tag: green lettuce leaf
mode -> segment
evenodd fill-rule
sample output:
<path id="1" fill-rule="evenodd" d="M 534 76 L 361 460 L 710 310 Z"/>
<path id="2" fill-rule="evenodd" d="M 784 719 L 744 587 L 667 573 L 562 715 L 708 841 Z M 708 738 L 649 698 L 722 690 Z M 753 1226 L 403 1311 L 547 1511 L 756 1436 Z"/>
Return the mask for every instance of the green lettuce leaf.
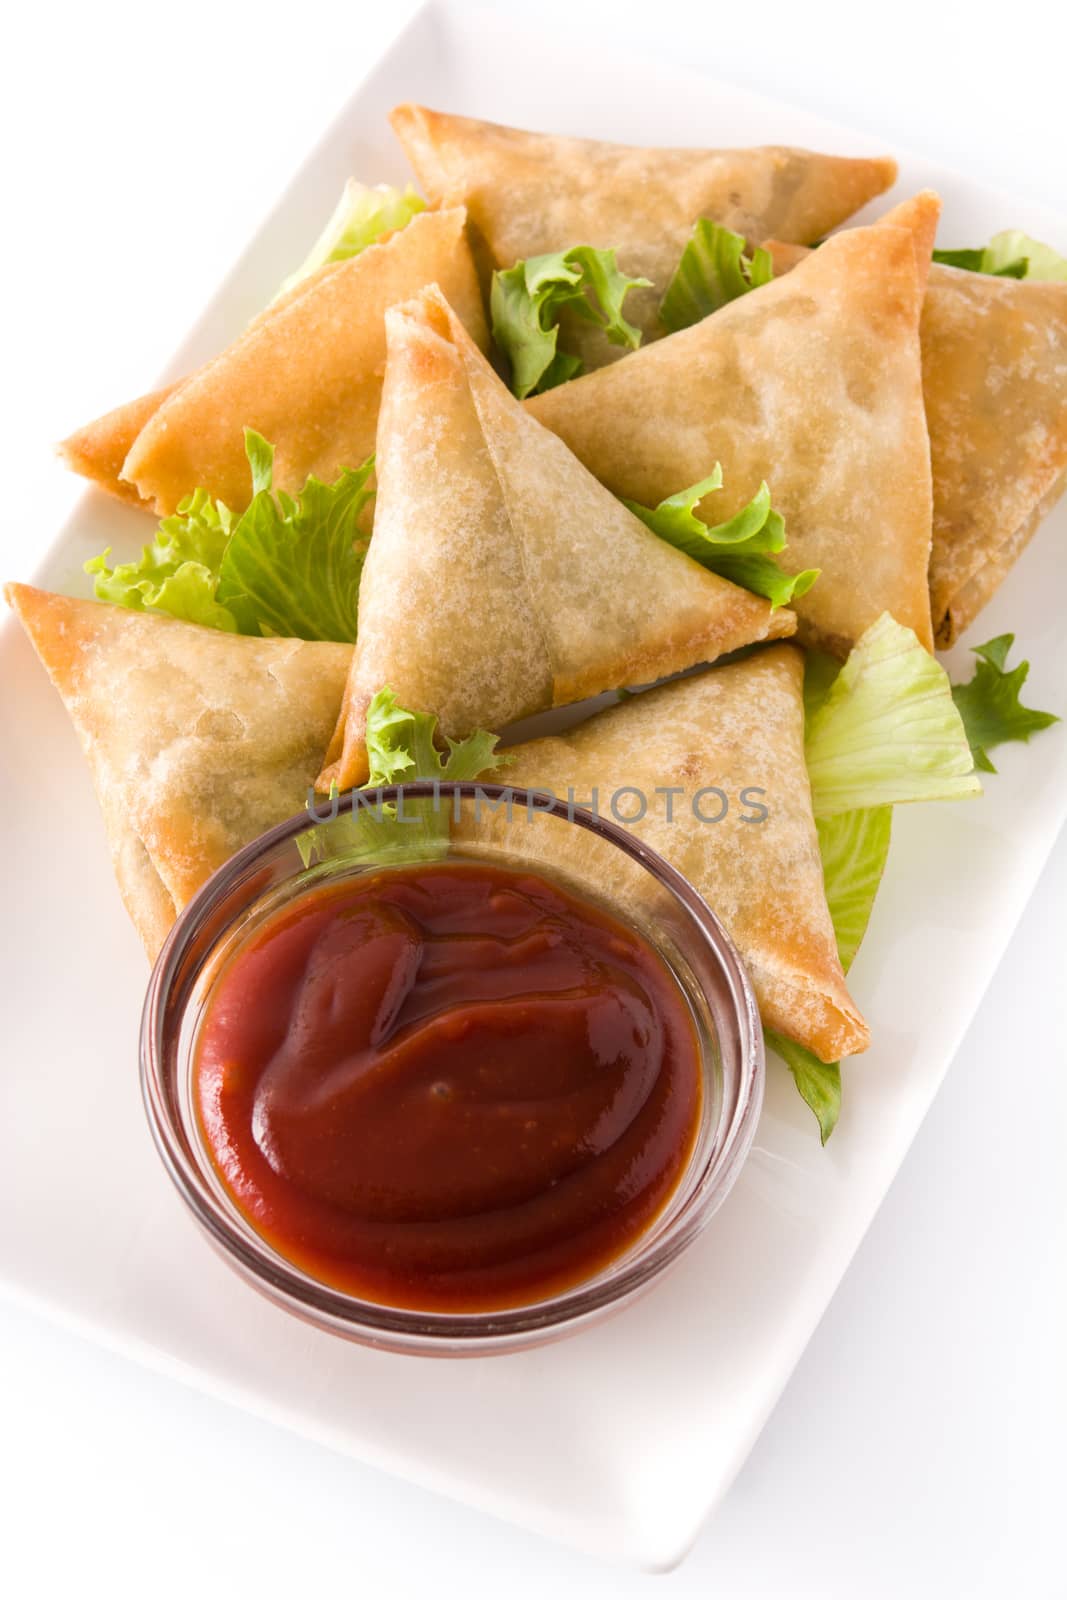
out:
<path id="1" fill-rule="evenodd" d="M 764 1029 L 764 1040 L 767 1048 L 774 1051 L 788 1066 L 801 1096 L 814 1113 L 819 1124 L 821 1143 L 825 1146 L 835 1127 L 839 1117 L 841 1104 L 841 1075 L 840 1062 L 824 1064 L 810 1051 L 796 1042 L 768 1029 Z"/>
<path id="2" fill-rule="evenodd" d="M 1031 665 L 1025 660 L 1009 672 L 1005 664 L 1016 637 L 1012 634 L 1003 634 L 973 649 L 979 659 L 971 682 L 952 687 L 952 698 L 962 718 L 977 769 L 994 774 L 996 770 L 988 755 L 988 750 L 1002 743 L 1014 741 L 1027 742 L 1032 734 L 1061 720 L 1056 714 L 1033 710 L 1022 705 L 1019 697 Z"/>
<path id="3" fill-rule="evenodd" d="M 493 338 L 509 359 L 512 391 L 520 398 L 547 390 L 581 373 L 582 360 L 559 349 L 559 318 L 564 308 L 601 328 L 609 342 L 636 350 L 642 335 L 623 315 L 623 305 L 631 288 L 650 286 L 647 279 L 629 277 L 618 269 L 614 250 L 578 245 L 568 250 L 527 259 L 493 275 L 490 303 Z"/>
<path id="4" fill-rule="evenodd" d="M 1008 267 L 1020 259 L 1025 259 L 1028 265 L 1024 276 L 1033 279 L 1049 281 L 1067 281 L 1067 258 L 1043 243 L 1018 230 L 1008 230 L 995 235 L 984 253 L 986 257 L 985 271 L 1005 274 Z"/>
<path id="5" fill-rule="evenodd" d="M 384 687 L 372 698 L 367 712 L 366 741 L 369 763 L 369 780 L 360 793 L 370 794 L 381 787 L 424 780 L 446 782 L 472 781 L 506 764 L 508 757 L 496 755 L 497 736 L 479 729 L 462 741 L 445 740 L 446 750 L 437 743 L 437 719 L 432 714 L 405 710 L 388 687 Z M 356 860 L 369 856 L 424 857 L 440 853 L 449 838 L 449 809 L 434 798 L 390 804 L 375 800 L 325 822 L 323 826 L 298 836 L 296 842 L 305 867 L 317 861 Z M 309 797 L 309 811 L 319 816 L 313 797 Z"/>
<path id="6" fill-rule="evenodd" d="M 1029 670 L 1026 662 L 1008 672 L 1006 662 L 1015 637 L 1004 634 L 975 650 L 980 659 L 971 683 L 950 688 L 956 719 L 946 714 L 947 678 L 910 632 L 883 615 L 862 638 L 839 673 L 829 658 L 808 654 L 805 679 L 806 747 L 828 903 L 843 967 L 847 972 L 864 935 L 886 860 L 890 837 L 891 805 L 883 803 L 971 794 L 978 780 L 961 784 L 961 731 L 969 741 L 975 766 L 992 771 L 986 748 L 1014 738 L 1022 740 L 1059 719 L 1021 706 L 1018 696 Z M 801 1046 L 766 1031 L 767 1044 L 789 1065 L 801 1094 L 816 1115 L 824 1144 L 832 1131 L 841 1105 L 840 1063 L 825 1065 Z"/>
<path id="7" fill-rule="evenodd" d="M 864 936 L 887 859 L 891 833 L 892 807 L 882 806 L 818 819 L 817 826 L 827 899 L 842 965 L 847 974 Z M 818 1119 L 821 1141 L 825 1145 L 837 1123 L 841 1104 L 841 1062 L 823 1063 L 814 1053 L 794 1041 L 765 1029 L 765 1043 L 789 1066 L 800 1094 Z"/>
<path id="8" fill-rule="evenodd" d="M 708 569 L 733 582 L 770 600 L 774 609 L 807 592 L 819 574 L 812 568 L 795 575 L 788 574 L 770 557 L 786 547 L 785 520 L 771 507 L 768 484 L 763 483 L 752 500 L 729 520 L 710 527 L 695 514 L 695 507 L 709 494 L 722 487 L 722 467 L 718 463 L 708 477 L 663 501 L 652 510 L 627 499 L 624 503 L 654 533 Z"/>
<path id="9" fill-rule="evenodd" d="M 919 642 L 914 633 L 885 613 L 865 631 L 807 726 L 806 753 L 815 814 L 818 818 L 875 806 L 923 800 L 959 799 L 982 793 L 967 737 L 945 670 Z"/>
<path id="10" fill-rule="evenodd" d="M 1028 276 L 1029 263 L 1027 257 L 1017 257 L 993 266 L 988 250 L 964 248 L 956 250 L 934 250 L 932 258 L 936 263 L 968 271 L 1018 279 Z"/>
<path id="11" fill-rule="evenodd" d="M 98 598 L 135 609 L 156 611 L 228 631 L 251 635 L 353 642 L 356 636 L 359 584 L 367 541 L 359 535 L 359 519 L 373 492 L 366 487 L 373 469 L 373 457 L 357 469 L 344 469 L 332 486 L 310 476 L 297 500 L 272 492 L 273 447 L 251 429 L 244 432 L 254 491 L 249 508 L 239 517 L 200 488 L 182 502 L 176 515 L 162 520 L 153 543 L 143 549 L 140 560 L 108 569 L 107 551 L 86 563 Z"/>
<path id="12" fill-rule="evenodd" d="M 1007 277 L 1067 282 L 1067 259 L 1045 244 L 1018 230 L 1007 230 L 995 235 L 986 248 L 954 250 L 934 250 L 934 261 L 966 270 Z"/>
<path id="13" fill-rule="evenodd" d="M 659 307 L 660 321 L 672 333 L 695 324 L 736 298 L 770 281 L 773 275 L 773 261 L 768 251 L 759 247 L 749 256 L 744 237 L 708 219 L 699 219 L 694 227 Z"/>
<path id="14" fill-rule="evenodd" d="M 369 187 L 349 178 L 338 204 L 326 226 L 299 269 L 286 279 L 279 290 L 278 297 L 287 292 L 328 262 L 345 260 L 358 254 L 385 234 L 400 230 L 427 205 L 410 184 L 403 190 L 384 185 Z"/>
<path id="15" fill-rule="evenodd" d="M 157 611 L 229 632 L 239 631 L 234 613 L 216 600 L 218 572 L 236 520 L 224 505 L 215 502 L 200 488 L 182 502 L 176 514 L 161 520 L 153 543 L 143 548 L 140 559 L 108 568 L 110 548 L 85 563 L 85 571 L 93 576 L 96 598 L 137 610 Z"/>
<path id="16" fill-rule="evenodd" d="M 217 598 L 237 619 L 240 632 L 350 643 L 356 641 L 359 586 L 367 545 L 359 530 L 359 518 L 373 493 L 366 487 L 374 466 L 373 456 L 357 469 L 343 469 L 336 482 L 328 486 L 311 475 L 296 502 L 284 492 L 272 495 L 270 465 L 263 466 L 263 456 L 272 448 L 250 429 L 245 434 L 254 474 L 259 457 L 258 490 L 233 532 L 220 565 Z"/>
<path id="17" fill-rule="evenodd" d="M 369 762 L 368 788 L 418 780 L 438 780 L 444 782 L 472 781 L 507 760 L 494 754 L 499 737 L 479 729 L 462 741 L 445 740 L 447 752 L 437 745 L 437 718 L 429 713 L 407 711 L 399 705 L 393 692 L 386 687 L 379 691 L 371 701 L 367 714 L 366 742 Z"/>
<path id="18" fill-rule="evenodd" d="M 960 797 L 981 791 L 946 673 L 909 631 L 885 614 L 859 639 L 843 669 L 817 653 L 808 654 L 805 676 L 806 753 L 828 905 L 843 968 L 847 973 L 864 937 L 888 855 L 893 803 Z M 801 1095 L 816 1116 L 824 1145 L 836 1125 L 841 1103 L 840 1063 L 824 1064 L 807 1049 L 766 1030 L 766 1042 L 788 1065 Z"/>
<path id="19" fill-rule="evenodd" d="M 842 966 L 848 971 L 863 940 L 887 859 L 891 833 L 892 810 L 891 806 L 880 806 L 818 819 L 816 824 L 823 867 L 826 896 Z"/>
<path id="20" fill-rule="evenodd" d="M 815 649 L 805 651 L 803 694 L 806 730 L 810 725 L 812 717 L 825 701 L 841 669 L 841 663 L 829 655 Z"/>

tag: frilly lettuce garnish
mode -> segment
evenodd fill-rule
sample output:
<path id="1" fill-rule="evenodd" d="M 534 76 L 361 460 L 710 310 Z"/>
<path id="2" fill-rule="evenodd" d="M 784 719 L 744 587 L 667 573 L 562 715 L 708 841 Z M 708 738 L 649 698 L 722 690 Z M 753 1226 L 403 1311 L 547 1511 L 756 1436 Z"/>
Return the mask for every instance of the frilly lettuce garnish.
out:
<path id="1" fill-rule="evenodd" d="M 245 443 L 253 480 L 253 497 L 246 511 L 238 516 L 199 488 L 182 502 L 176 515 L 162 520 L 154 540 L 136 561 L 108 568 L 108 550 L 84 564 L 99 599 L 247 635 L 355 642 L 359 585 L 367 544 L 359 529 L 359 518 L 374 493 L 366 487 L 373 469 L 373 456 L 357 469 L 345 469 L 331 486 L 311 476 L 296 501 L 284 492 L 272 493 L 273 447 L 252 429 L 245 429 Z"/>
<path id="2" fill-rule="evenodd" d="M 659 311 L 660 320 L 669 332 L 675 332 L 693 325 L 740 296 L 770 281 L 773 275 L 773 263 L 769 252 L 759 247 L 749 254 L 745 238 L 708 219 L 700 219 L 695 225 L 661 303 Z"/>
<path id="3" fill-rule="evenodd" d="M 496 755 L 497 736 L 479 729 L 462 741 L 445 740 L 446 750 L 437 743 L 437 719 L 433 714 L 409 711 L 398 704 L 395 694 L 385 686 L 372 699 L 367 709 L 366 738 L 370 777 L 362 792 L 369 793 L 381 787 L 424 780 L 446 782 L 472 781 L 507 763 L 508 757 Z M 322 860 L 355 859 L 381 855 L 427 857 L 439 852 L 449 837 L 449 807 L 432 799 L 403 802 L 401 807 L 375 799 L 298 836 L 296 842 L 305 867 Z M 309 797 L 309 810 L 321 820 L 325 804 Z"/>
<path id="4" fill-rule="evenodd" d="M 387 234 L 401 229 L 427 205 L 410 184 L 403 190 L 385 185 L 368 186 L 349 178 L 338 204 L 323 231 L 300 268 L 286 279 L 279 290 L 279 296 L 287 292 L 328 262 L 344 260 L 354 256 Z"/>
<path id="5" fill-rule="evenodd" d="M 1006 230 L 994 236 L 987 247 L 977 249 L 933 250 L 933 260 L 938 263 L 990 275 L 1051 281 L 1067 281 L 1067 258 L 1020 230 Z"/>
<path id="6" fill-rule="evenodd" d="M 136 610 L 158 611 L 185 620 L 237 633 L 237 618 L 215 598 L 219 571 L 236 519 L 223 504 L 213 502 L 207 492 L 199 488 L 182 502 L 177 513 L 162 520 L 152 544 L 144 547 L 140 560 L 107 567 L 110 548 L 85 563 L 85 571 L 94 577 L 95 597 Z"/>
<path id="7" fill-rule="evenodd" d="M 1014 634 L 1003 634 L 973 649 L 979 659 L 970 683 L 952 686 L 953 700 L 964 724 L 977 769 L 990 773 L 997 771 L 986 752 L 1002 743 L 1014 741 L 1027 742 L 1033 734 L 1061 720 L 1055 714 L 1031 709 L 1022 705 L 1019 696 L 1029 672 L 1030 662 L 1024 661 L 1010 671 L 1006 667 L 1007 657 L 1014 643 Z"/>
<path id="8" fill-rule="evenodd" d="M 861 637 L 823 700 L 807 722 L 806 755 L 816 817 L 827 817 L 874 805 L 963 798 L 982 793 L 967 737 L 945 671 L 914 635 L 885 612 Z"/>
<path id="9" fill-rule="evenodd" d="M 964 726 L 946 673 L 909 630 L 884 613 L 863 635 L 838 673 L 826 657 L 810 655 L 806 671 L 806 754 L 828 903 L 843 969 L 848 970 L 864 936 L 888 854 L 893 804 L 920 800 L 960 798 L 981 792 Z M 825 1064 L 805 1048 L 766 1029 L 766 1042 L 791 1069 L 799 1091 L 816 1116 L 824 1145 L 835 1127 L 841 1106 L 841 1063 Z"/>
<path id="10" fill-rule="evenodd" d="M 565 251 L 529 258 L 493 275 L 490 302 L 493 338 L 510 362 L 511 388 L 519 399 L 547 390 L 576 376 L 583 370 L 580 358 L 559 349 L 559 315 L 566 309 L 583 320 L 600 326 L 609 342 L 635 350 L 641 342 L 641 332 L 624 318 L 623 306 L 630 289 L 650 286 L 648 279 L 629 277 L 618 269 L 614 250 L 578 245 Z"/>
<path id="11" fill-rule="evenodd" d="M 234 613 L 241 632 L 353 643 L 356 638 L 359 584 L 368 543 L 359 531 L 359 519 L 373 492 L 366 487 L 374 466 L 373 456 L 357 469 L 345 469 L 331 486 L 310 475 L 296 501 L 283 492 L 271 493 L 272 448 L 250 430 L 245 430 L 251 461 L 254 449 L 267 458 L 254 498 L 236 526 L 221 563 L 217 599 Z"/>
<path id="12" fill-rule="evenodd" d="M 709 477 L 661 502 L 654 510 L 628 500 L 624 502 L 654 533 L 713 572 L 770 600 L 774 609 L 809 591 L 819 574 L 817 569 L 808 569 L 796 575 L 788 574 L 770 557 L 787 547 L 784 518 L 771 507 L 770 491 L 764 482 L 751 501 L 731 519 L 711 527 L 695 515 L 695 508 L 708 495 L 722 487 L 722 467 L 717 463 Z"/>
<path id="13" fill-rule="evenodd" d="M 372 699 L 367 712 L 366 741 L 369 763 L 368 788 L 420 780 L 438 780 L 444 782 L 472 781 L 502 764 L 506 758 L 495 756 L 498 736 L 479 729 L 460 742 L 445 738 L 446 752 L 437 744 L 437 718 L 429 713 L 409 711 L 399 705 L 395 694 L 385 686 Z"/>

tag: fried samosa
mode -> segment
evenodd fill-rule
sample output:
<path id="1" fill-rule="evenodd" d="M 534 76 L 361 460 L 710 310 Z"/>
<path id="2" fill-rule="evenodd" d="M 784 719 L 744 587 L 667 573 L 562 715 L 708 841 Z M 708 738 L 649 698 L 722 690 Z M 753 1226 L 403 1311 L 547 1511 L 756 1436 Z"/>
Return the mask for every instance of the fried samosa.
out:
<path id="1" fill-rule="evenodd" d="M 920 327 L 924 395 L 930 441 L 933 485 L 933 536 L 929 572 L 930 603 L 936 643 L 947 649 L 991 598 L 1067 484 L 1067 285 L 989 276 L 935 263 L 930 270 Z M 769 241 L 776 276 L 787 272 L 808 254 L 801 246 Z M 898 207 L 882 220 L 890 227 L 906 220 L 906 207 Z"/>
<path id="2" fill-rule="evenodd" d="M 496 730 L 523 716 L 618 686 L 652 681 L 759 639 L 786 636 L 796 628 L 793 615 L 707 571 L 656 536 L 588 473 L 560 441 L 525 411 L 491 369 L 438 289 L 387 313 L 388 360 L 378 437 L 375 527 L 361 581 L 358 637 L 342 715 L 319 786 L 347 788 L 366 780 L 365 715 L 370 698 L 386 684 L 406 708 L 436 713 L 444 736 L 462 738 L 480 727 Z"/>
<path id="3" fill-rule="evenodd" d="M 210 875 L 238 849 L 302 808 L 335 723 L 351 656 L 350 645 L 245 637 L 95 601 L 71 599 L 15 583 L 5 591 L 68 710 L 91 767 L 124 902 L 150 956 L 154 958 L 176 916 Z"/>
<path id="4" fill-rule="evenodd" d="M 940 215 L 940 197 L 932 190 L 924 190 L 897 205 L 876 220 L 871 226 L 904 228 L 913 236 L 917 269 L 924 286 L 932 269 L 931 257 Z M 763 240 L 762 246 L 770 255 L 775 278 L 782 276 L 811 255 L 810 247 L 776 238 Z"/>
<path id="5" fill-rule="evenodd" d="M 614 364 L 528 400 L 531 414 L 556 433 L 612 492 L 650 507 L 705 477 L 719 461 L 725 489 L 714 497 L 713 519 L 736 513 L 767 481 L 775 508 L 785 517 L 788 544 L 779 561 L 790 573 L 817 567 L 822 575 L 795 604 L 801 640 L 843 658 L 870 623 L 887 610 L 932 648 L 927 580 L 932 512 L 930 454 L 923 399 L 919 330 L 925 272 L 939 201 L 929 194 L 915 202 L 911 226 L 856 228 L 834 236 L 790 273 L 731 302 L 710 317 Z"/>
<path id="6" fill-rule="evenodd" d="M 632 276 L 647 277 L 654 287 L 628 296 L 625 315 L 650 339 L 663 333 L 656 311 L 695 222 L 704 216 L 757 239 L 770 235 L 811 243 L 894 183 L 897 165 L 891 159 L 846 158 L 781 147 L 716 150 L 645 148 L 519 130 L 408 104 L 394 109 L 390 121 L 432 204 L 467 206 L 483 271 L 510 266 L 518 260 L 583 244 L 617 249 L 619 266 Z M 611 360 L 621 352 L 604 341 L 580 341 L 587 364 Z"/>
<path id="7" fill-rule="evenodd" d="M 176 393 L 186 380 L 180 380 L 119 406 L 89 423 L 60 443 L 56 451 L 69 468 L 123 501 L 151 511 L 152 507 L 120 473 L 136 438 L 165 401 Z M 254 327 L 283 305 L 288 304 L 313 283 L 313 278 L 309 276 L 277 299 L 254 319 L 249 327 Z M 333 269 L 331 264 L 327 264 L 314 277 Z"/>
<path id="8" fill-rule="evenodd" d="M 145 397 L 100 419 L 59 447 L 68 464 L 115 492 L 167 515 L 196 487 L 203 487 L 235 510 L 243 509 L 251 497 L 243 430 L 252 427 L 275 445 L 275 487 L 296 494 L 310 473 L 331 482 L 343 467 L 357 467 L 373 451 L 385 356 L 384 311 L 431 282 L 440 283 L 475 340 L 485 348 L 488 338 L 480 291 L 466 235 L 464 211 L 456 209 L 417 215 L 406 227 L 344 262 L 327 264 L 259 315 L 236 341 L 196 373 L 164 394 Z M 130 423 L 142 412 L 139 430 L 130 438 Z M 122 451 L 120 476 L 112 473 Z"/>
<path id="9" fill-rule="evenodd" d="M 720 916 L 747 966 L 766 1025 L 809 1048 L 826 1062 L 864 1050 L 869 1031 L 846 987 L 827 903 L 804 754 L 803 655 L 791 645 L 778 645 L 745 658 L 634 696 L 563 734 L 510 747 L 506 784 L 546 790 L 588 806 L 595 789 L 601 814 L 607 814 L 613 793 L 626 790 L 625 810 L 634 812 L 634 790 L 647 801 L 646 815 L 629 828 L 682 873 Z M 556 864 L 581 875 L 580 853 L 597 848 L 580 830 L 570 829 L 568 848 L 578 853 Z M 513 828 L 523 829 L 523 812 L 516 806 L 510 824 L 500 817 L 503 845 Z M 529 839 L 512 836 L 516 848 L 544 835 L 544 830 L 529 829 Z M 767 814 L 759 817 L 753 794 Z"/>
<path id="10" fill-rule="evenodd" d="M 175 395 L 187 379 L 180 380 L 117 407 L 86 425 L 60 443 L 56 451 L 69 468 L 119 499 L 149 511 L 153 508 L 121 474 L 126 459 L 138 435 L 167 399 Z M 333 263 L 328 263 L 279 297 L 253 319 L 250 328 L 254 328 L 283 306 L 289 304 L 327 272 L 333 271 Z"/>
<path id="11" fill-rule="evenodd" d="M 163 403 L 180 385 L 175 384 L 152 392 L 120 406 L 87 424 L 60 444 L 57 452 L 69 468 L 125 502 L 151 509 L 132 484 L 121 478 L 122 467 L 135 439 Z"/>
<path id="12" fill-rule="evenodd" d="M 938 645 L 948 647 L 989 601 L 1067 484 L 1067 284 L 991 277 L 945 266 L 932 268 L 922 320 L 924 390 L 930 432 L 934 491 L 934 529 L 929 578 L 931 606 Z"/>

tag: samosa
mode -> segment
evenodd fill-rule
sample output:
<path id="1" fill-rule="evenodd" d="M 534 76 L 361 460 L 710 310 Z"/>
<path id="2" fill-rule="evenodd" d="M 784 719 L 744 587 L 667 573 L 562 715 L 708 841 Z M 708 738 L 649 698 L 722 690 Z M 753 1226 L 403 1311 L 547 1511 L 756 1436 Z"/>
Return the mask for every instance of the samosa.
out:
<path id="1" fill-rule="evenodd" d="M 848 158 L 777 146 L 723 149 L 647 148 L 526 131 L 407 104 L 393 110 L 390 121 L 432 204 L 467 206 L 484 270 L 510 267 L 515 261 L 583 244 L 616 249 L 621 269 L 633 276 L 649 278 L 653 287 L 628 297 L 626 315 L 649 339 L 664 333 L 657 315 L 659 301 L 679 261 L 693 224 L 704 216 L 757 239 L 770 235 L 812 243 L 894 183 L 897 165 L 889 158 Z M 580 341 L 587 362 L 612 360 L 619 350 L 602 341 Z"/>
<path id="2" fill-rule="evenodd" d="M 936 643 L 946 649 L 989 601 L 1067 484 L 1067 284 L 991 276 L 936 263 L 930 269 L 920 326 L 924 397 L 930 441 L 933 488 L 933 534 L 929 573 L 930 602 Z M 802 248 L 780 241 L 768 241 L 776 276 L 790 270 L 808 255 Z M 891 227 L 907 220 L 907 207 L 897 207 L 881 221 Z"/>
<path id="3" fill-rule="evenodd" d="M 526 715 L 619 686 L 649 682 L 757 640 L 789 635 L 796 628 L 793 615 L 718 577 L 660 539 L 586 471 L 557 437 L 531 418 L 496 375 L 436 286 L 387 314 L 388 359 L 378 436 L 375 525 L 360 587 L 358 636 L 342 715 L 319 786 L 360 784 L 366 779 L 365 714 L 370 698 L 386 684 L 406 708 L 435 713 L 445 737 L 462 738 L 481 726 L 495 731 Z"/>
<path id="4" fill-rule="evenodd" d="M 820 569 L 818 582 L 795 602 L 801 640 L 843 658 L 868 625 L 886 610 L 932 648 L 927 576 L 931 539 L 932 489 L 919 340 L 919 320 L 938 200 L 925 194 L 914 205 L 910 226 L 856 228 L 836 234 L 790 273 L 736 299 L 713 315 L 611 366 L 559 386 L 526 402 L 531 414 L 556 433 L 612 492 L 649 507 L 701 480 L 719 461 L 726 486 L 715 502 L 714 517 L 728 516 L 746 503 L 765 479 L 786 525 L 789 546 L 779 559 L 786 570 Z"/>
<path id="5" fill-rule="evenodd" d="M 930 569 L 930 597 L 937 642 L 947 648 L 991 598 L 1067 484 L 1067 284 L 1007 279 L 937 265 L 931 272 L 922 321 L 924 387 L 933 466 L 934 527 Z"/>
<path id="6" fill-rule="evenodd" d="M 150 957 L 155 957 L 178 913 L 214 871 L 238 849 L 303 808 L 336 719 L 351 655 L 351 646 L 291 639 L 246 637 L 96 601 L 71 599 L 14 583 L 5 592 L 65 704 L 90 764 L 124 902 Z"/>
<path id="7" fill-rule="evenodd" d="M 455 209 L 417 214 L 404 228 L 345 261 L 327 264 L 269 307 L 227 349 L 175 388 L 122 407 L 75 435 L 59 448 L 69 464 L 115 492 L 168 515 L 193 488 L 203 487 L 235 510 L 244 509 L 250 494 L 243 429 L 252 427 L 275 445 L 275 487 L 296 494 L 310 474 L 331 482 L 343 467 L 357 467 L 373 452 L 385 357 L 384 312 L 431 282 L 439 282 L 473 337 L 484 348 L 488 340 L 481 295 L 465 231 L 465 212 Z M 123 449 L 118 477 L 111 475 Z M 141 423 L 131 439 L 132 420 Z"/>
<path id="8" fill-rule="evenodd" d="M 180 385 L 176 383 L 149 393 L 118 407 L 87 424 L 61 443 L 58 448 L 59 456 L 71 470 L 95 483 L 107 492 L 126 502 L 151 510 L 135 487 L 121 477 L 124 462 L 137 436 L 164 402 Z"/>
<path id="9" fill-rule="evenodd" d="M 846 987 L 827 904 L 804 753 L 803 655 L 792 645 L 776 645 L 746 658 L 643 692 L 561 734 L 510 747 L 505 781 L 512 786 L 543 789 L 588 806 L 595 790 L 600 810 L 606 814 L 613 793 L 626 789 L 626 810 L 633 811 L 635 790 L 648 808 L 630 830 L 680 871 L 717 912 L 747 965 L 765 1024 L 830 1061 L 866 1049 L 869 1031 Z M 596 847 L 576 828 L 557 866 L 580 875 L 581 853 Z M 505 833 L 524 824 L 518 807 L 510 824 L 500 823 Z M 544 830 L 529 830 L 529 840 L 513 835 L 517 848 L 541 836 Z"/>
<path id="10" fill-rule="evenodd" d="M 166 400 L 176 393 L 185 380 L 181 379 L 117 407 L 87 424 L 59 444 L 58 454 L 68 467 L 118 498 L 147 510 L 152 509 L 132 484 L 122 478 L 122 467 L 137 436 Z M 249 327 L 254 327 L 309 288 L 323 274 L 333 268 L 331 262 L 314 274 L 302 279 L 291 289 L 282 294 L 254 319 Z"/>

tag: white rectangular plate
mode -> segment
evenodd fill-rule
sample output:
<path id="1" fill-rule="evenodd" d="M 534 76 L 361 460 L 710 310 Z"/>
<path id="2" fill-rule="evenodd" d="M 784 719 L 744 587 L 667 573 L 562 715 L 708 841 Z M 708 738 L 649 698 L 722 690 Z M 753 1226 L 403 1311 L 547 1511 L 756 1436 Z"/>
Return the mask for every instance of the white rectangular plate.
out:
<path id="1" fill-rule="evenodd" d="M 785 1071 L 772 1061 L 766 1107 L 749 1164 L 713 1227 L 654 1293 L 604 1326 L 548 1349 L 503 1359 L 449 1363 L 373 1354 L 302 1326 L 240 1284 L 195 1231 L 156 1159 L 141 1115 L 135 1046 L 146 965 L 112 883 L 103 831 L 73 731 L 19 629 L 7 623 L 0 639 L 0 747 L 8 760 L 0 807 L 8 879 L 2 967 L 8 1003 L 0 1091 L 0 1287 L 116 1348 L 362 1459 L 584 1549 L 657 1568 L 680 1556 L 748 1453 L 894 1176 L 1000 958 L 1067 812 L 1067 739 L 1062 728 L 1001 753 L 983 801 L 898 813 L 890 864 L 852 985 L 875 1036 L 870 1053 L 845 1068 L 845 1112 L 826 1152 Z M 174 360 L 175 375 L 213 352 L 263 304 L 322 224 L 346 176 L 402 182 L 406 167 L 384 120 L 390 105 L 408 98 L 505 122 L 655 144 L 791 143 L 855 154 L 880 153 L 871 139 L 734 88 L 634 59 L 589 73 L 566 52 L 478 13 L 434 8 L 420 14 L 351 101 Z M 1031 703 L 1057 705 L 1067 674 L 1067 643 L 1058 596 L 1067 507 L 1049 520 L 970 638 L 1014 630 L 1032 661 Z M 906 157 L 895 199 L 929 183 L 945 197 L 944 239 L 976 243 L 1009 224 L 1063 244 L 1067 223 Z M 90 491 L 35 575 L 44 585 L 83 593 L 80 561 L 106 544 L 132 551 L 146 535 L 142 516 Z"/>

